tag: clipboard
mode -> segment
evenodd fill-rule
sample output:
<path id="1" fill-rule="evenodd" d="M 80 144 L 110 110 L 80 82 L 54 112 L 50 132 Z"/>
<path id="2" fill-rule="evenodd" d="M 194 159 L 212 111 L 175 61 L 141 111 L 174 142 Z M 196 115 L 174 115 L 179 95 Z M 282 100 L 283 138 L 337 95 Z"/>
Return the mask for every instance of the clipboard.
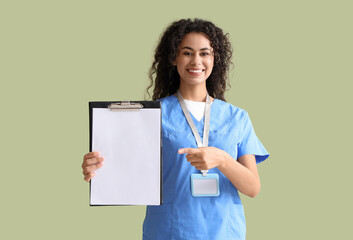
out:
<path id="1" fill-rule="evenodd" d="M 90 152 L 97 151 L 104 157 L 103 167 L 96 170 L 96 176 L 90 180 L 90 206 L 142 205 L 161 205 L 163 197 L 162 175 L 162 130 L 161 105 L 160 101 L 130 101 L 98 102 L 89 102 Z"/>

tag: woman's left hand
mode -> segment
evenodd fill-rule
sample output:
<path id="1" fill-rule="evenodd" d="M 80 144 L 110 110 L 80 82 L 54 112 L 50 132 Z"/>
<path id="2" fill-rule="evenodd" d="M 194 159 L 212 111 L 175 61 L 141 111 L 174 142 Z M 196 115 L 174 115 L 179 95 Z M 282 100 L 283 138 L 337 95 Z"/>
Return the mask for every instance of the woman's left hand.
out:
<path id="1" fill-rule="evenodd" d="M 225 159 L 226 152 L 218 148 L 212 147 L 201 147 L 199 148 L 183 148 L 178 150 L 179 155 L 180 154 L 187 154 L 186 157 L 188 162 L 190 162 L 192 166 L 199 170 L 208 170 L 217 167 L 221 166 L 224 163 Z"/>

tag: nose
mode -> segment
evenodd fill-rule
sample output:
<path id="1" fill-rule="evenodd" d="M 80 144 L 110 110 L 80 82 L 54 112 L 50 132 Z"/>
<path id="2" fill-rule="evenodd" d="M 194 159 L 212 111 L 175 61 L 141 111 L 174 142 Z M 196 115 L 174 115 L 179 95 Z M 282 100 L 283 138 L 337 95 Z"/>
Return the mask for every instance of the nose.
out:
<path id="1" fill-rule="evenodd" d="M 199 54 L 194 54 L 191 60 L 191 64 L 194 65 L 201 65 L 201 56 L 200 58 Z"/>

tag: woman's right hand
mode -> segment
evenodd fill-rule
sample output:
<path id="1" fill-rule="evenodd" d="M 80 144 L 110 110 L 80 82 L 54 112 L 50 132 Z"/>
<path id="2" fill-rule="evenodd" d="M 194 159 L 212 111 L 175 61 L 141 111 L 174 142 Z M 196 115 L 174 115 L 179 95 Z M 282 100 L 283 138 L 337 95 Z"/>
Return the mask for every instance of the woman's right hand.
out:
<path id="1" fill-rule="evenodd" d="M 100 156 L 100 153 L 98 152 L 90 152 L 86 154 L 85 153 L 83 160 L 82 166 L 84 178 L 85 181 L 89 182 L 91 178 L 93 178 L 96 174 L 95 170 L 101 168 L 103 165 L 104 158 Z"/>

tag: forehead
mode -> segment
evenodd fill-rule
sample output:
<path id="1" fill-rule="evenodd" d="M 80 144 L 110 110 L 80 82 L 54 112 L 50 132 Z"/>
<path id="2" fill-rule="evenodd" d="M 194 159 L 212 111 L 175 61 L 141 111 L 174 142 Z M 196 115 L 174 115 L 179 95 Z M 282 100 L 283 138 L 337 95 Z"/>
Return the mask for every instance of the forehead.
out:
<path id="1" fill-rule="evenodd" d="M 190 47 L 194 49 L 208 48 L 211 49 L 211 43 L 208 38 L 206 34 L 202 33 L 191 32 L 191 33 L 186 34 L 183 39 L 179 46 L 180 48 L 187 47 L 185 46 Z"/>

